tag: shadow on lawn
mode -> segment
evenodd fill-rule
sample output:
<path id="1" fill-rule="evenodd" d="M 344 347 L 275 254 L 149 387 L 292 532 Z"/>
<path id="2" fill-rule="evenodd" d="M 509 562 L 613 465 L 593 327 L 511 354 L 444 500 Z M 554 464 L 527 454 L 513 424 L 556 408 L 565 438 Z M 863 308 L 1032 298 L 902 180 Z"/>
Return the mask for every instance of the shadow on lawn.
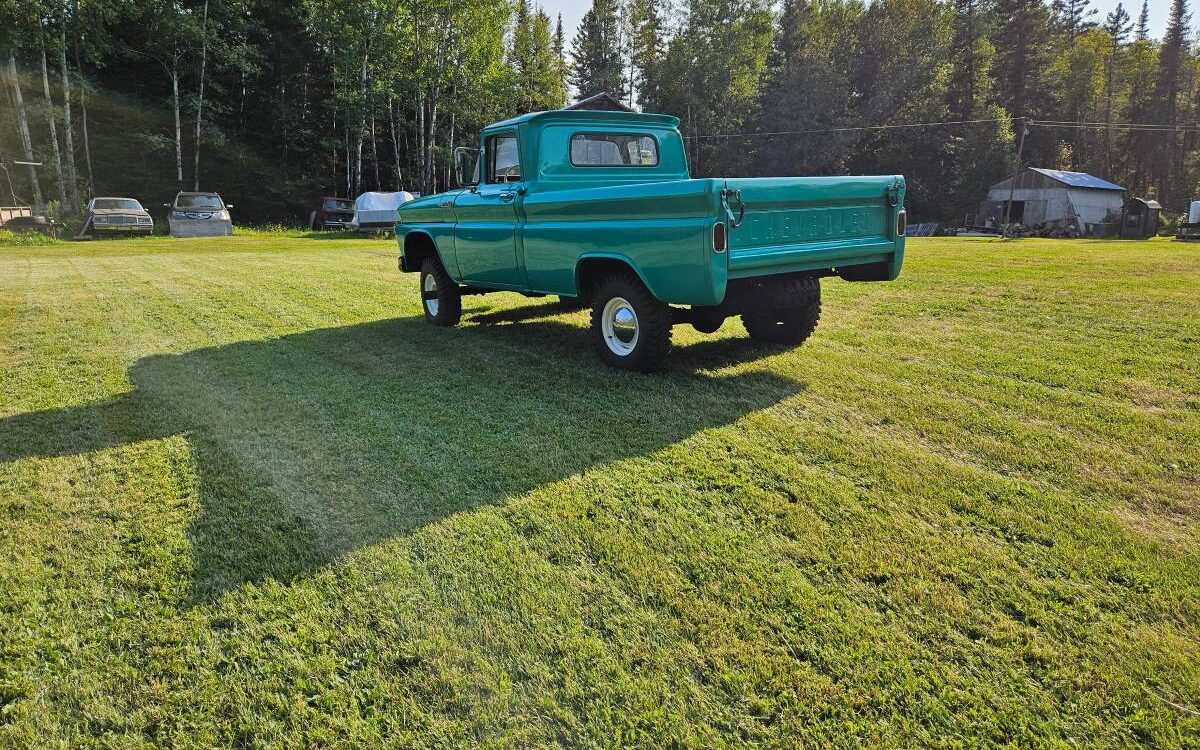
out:
<path id="1" fill-rule="evenodd" d="M 189 531 L 194 559 L 193 601 L 208 600 L 249 580 L 290 579 L 315 569 L 349 551 L 481 505 L 498 502 L 597 465 L 654 452 L 707 428 L 724 425 L 802 390 L 800 384 L 760 372 L 719 378 L 696 372 L 762 353 L 741 340 L 712 341 L 677 349 L 672 371 L 650 377 L 606 370 L 587 349 L 590 340 L 582 329 L 556 320 L 438 330 L 417 319 L 395 319 L 142 359 L 130 369 L 134 391 L 93 405 L 23 414 L 0 421 L 0 461 L 80 453 L 142 440 L 185 434 L 199 472 L 199 510 Z"/>

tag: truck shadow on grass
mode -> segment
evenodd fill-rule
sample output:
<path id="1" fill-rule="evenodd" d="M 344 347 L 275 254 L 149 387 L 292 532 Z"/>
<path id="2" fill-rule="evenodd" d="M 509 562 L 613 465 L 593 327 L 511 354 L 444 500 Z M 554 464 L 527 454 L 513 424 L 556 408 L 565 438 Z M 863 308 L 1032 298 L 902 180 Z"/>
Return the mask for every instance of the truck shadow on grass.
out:
<path id="1" fill-rule="evenodd" d="M 469 326 L 454 330 L 434 329 L 418 319 L 395 319 L 145 358 L 131 366 L 132 392 L 91 405 L 21 414 L 0 421 L 0 461 L 76 454 L 174 435 L 186 436 L 198 476 L 199 505 L 188 532 L 194 565 L 190 604 L 210 600 L 242 584 L 271 578 L 287 581 L 317 569 L 344 553 L 415 529 L 461 511 L 498 502 L 590 468 L 656 452 L 702 430 L 726 425 L 802 391 L 802 384 L 760 372 L 721 377 L 697 371 L 759 350 L 720 340 L 680 348 L 674 369 L 651 377 L 606 370 L 587 349 L 587 332 L 555 320 L 511 326 Z"/>

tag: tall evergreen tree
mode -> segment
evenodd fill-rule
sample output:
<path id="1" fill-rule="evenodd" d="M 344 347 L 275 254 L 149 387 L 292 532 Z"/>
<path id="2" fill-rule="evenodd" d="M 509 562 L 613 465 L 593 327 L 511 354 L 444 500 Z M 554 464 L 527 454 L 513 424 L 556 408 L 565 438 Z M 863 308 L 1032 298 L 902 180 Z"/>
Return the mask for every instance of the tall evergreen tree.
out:
<path id="1" fill-rule="evenodd" d="M 950 120 L 981 120 L 957 127 L 948 141 L 944 199 L 948 216 L 957 220 L 972 215 L 979 196 L 985 194 L 988 187 L 1011 173 L 1012 155 L 1012 125 L 1005 110 L 993 102 L 992 68 L 995 52 L 988 33 L 995 22 L 990 7 L 979 0 L 955 0 L 953 34 L 949 47 L 950 77 L 947 89 L 947 113 Z"/>
<path id="2" fill-rule="evenodd" d="M 1098 11 L 1091 7 L 1090 0 L 1051 0 L 1051 12 L 1056 30 L 1066 37 L 1068 44 L 1073 44 L 1077 36 L 1098 25 L 1094 19 Z"/>
<path id="3" fill-rule="evenodd" d="M 540 111 L 559 108 L 565 103 L 565 91 L 562 84 L 559 64 L 550 30 L 550 18 L 541 8 L 531 15 L 526 0 L 517 0 L 515 11 L 515 22 L 510 53 L 510 66 L 515 79 L 515 100 L 523 111 Z"/>
<path id="4" fill-rule="evenodd" d="M 572 43 L 572 70 L 569 80 L 579 100 L 601 93 L 608 93 L 623 100 L 627 93 L 622 53 L 619 6 L 617 0 L 593 0 L 593 5 L 584 15 Z"/>
<path id="5" fill-rule="evenodd" d="M 1189 52 L 1188 25 L 1190 17 L 1186 0 L 1173 0 L 1163 40 L 1159 49 L 1158 70 L 1155 88 L 1155 101 L 1158 107 L 1156 123 L 1175 126 L 1180 120 L 1181 92 L 1187 89 L 1183 78 Z M 1159 201 L 1166 207 L 1179 208 L 1183 203 L 1183 197 L 1175 191 L 1182 184 L 1183 160 L 1178 135 L 1172 132 L 1163 134 L 1159 142 L 1156 165 Z"/>
<path id="6" fill-rule="evenodd" d="M 1108 126 L 1113 122 L 1118 68 L 1121 61 L 1123 51 L 1127 44 L 1133 29 L 1133 21 L 1119 1 L 1116 8 L 1107 15 L 1103 29 L 1108 33 L 1111 45 L 1105 64 L 1105 88 L 1103 114 L 1104 121 Z M 1104 166 L 1103 174 L 1111 179 L 1114 167 L 1112 150 L 1114 134 L 1111 127 L 1106 127 L 1103 138 Z"/>
<path id="7" fill-rule="evenodd" d="M 1000 23 L 993 34 L 992 42 L 996 50 L 994 65 L 994 100 L 1011 114 L 1019 132 L 1025 120 L 1043 115 L 1050 107 L 1049 93 L 1043 85 L 1049 54 L 1049 19 L 1047 10 L 1039 0 L 996 0 L 995 11 Z M 1055 146 L 1051 141 L 1031 142 L 1024 144 L 1033 160 L 1051 159 Z"/>
<path id="8" fill-rule="evenodd" d="M 659 7 L 659 0 L 631 0 L 629 8 L 631 33 L 630 38 L 630 57 L 632 72 L 631 79 L 635 89 L 637 98 L 643 109 L 656 109 L 659 100 L 658 81 L 656 68 L 664 53 L 663 25 Z"/>
<path id="9" fill-rule="evenodd" d="M 1147 40 L 1149 37 L 1149 21 L 1148 0 L 1143 0 L 1143 2 L 1136 26 L 1135 38 L 1138 40 Z"/>
<path id="10" fill-rule="evenodd" d="M 554 52 L 557 59 L 557 66 L 560 85 L 564 92 L 564 99 L 567 88 L 569 69 L 566 58 L 564 27 L 561 12 L 557 16 L 557 20 L 554 34 L 553 45 Z"/>
<path id="11" fill-rule="evenodd" d="M 1114 49 L 1119 49 L 1127 44 L 1134 27 L 1132 19 L 1119 1 L 1114 10 L 1107 15 L 1103 27 L 1113 41 Z"/>

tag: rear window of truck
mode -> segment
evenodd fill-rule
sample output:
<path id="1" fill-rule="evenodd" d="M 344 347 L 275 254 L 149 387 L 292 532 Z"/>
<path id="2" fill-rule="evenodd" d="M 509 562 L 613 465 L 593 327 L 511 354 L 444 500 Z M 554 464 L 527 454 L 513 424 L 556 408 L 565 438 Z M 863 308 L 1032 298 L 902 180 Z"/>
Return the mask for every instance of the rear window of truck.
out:
<path id="1" fill-rule="evenodd" d="M 640 166 L 653 167 L 659 164 L 658 143 L 652 136 L 645 134 L 591 132 L 573 134 L 570 143 L 570 161 L 573 166 L 582 167 L 596 166 L 605 167 Z"/>

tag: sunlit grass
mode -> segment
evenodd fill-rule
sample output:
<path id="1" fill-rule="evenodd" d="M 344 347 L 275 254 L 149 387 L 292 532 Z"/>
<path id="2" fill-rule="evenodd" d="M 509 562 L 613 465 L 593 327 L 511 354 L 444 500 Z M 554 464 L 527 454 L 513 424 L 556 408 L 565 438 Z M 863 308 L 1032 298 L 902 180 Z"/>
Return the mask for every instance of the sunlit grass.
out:
<path id="1" fill-rule="evenodd" d="M 0 266 L 0 746 L 325 747 L 746 746 L 1195 746 L 1200 733 L 1200 293 L 1200 250 L 1173 242 L 913 240 L 902 281 L 886 284 L 826 283 L 823 322 L 812 340 L 797 350 L 753 348 L 735 320 L 710 337 L 679 327 L 669 371 L 646 377 L 603 369 L 588 347 L 585 314 L 511 295 L 466 298 L 463 327 L 437 330 L 420 321 L 414 277 L 397 274 L 393 242 L 344 236 L 246 233 L 204 241 L 157 238 L 4 249 Z"/>

